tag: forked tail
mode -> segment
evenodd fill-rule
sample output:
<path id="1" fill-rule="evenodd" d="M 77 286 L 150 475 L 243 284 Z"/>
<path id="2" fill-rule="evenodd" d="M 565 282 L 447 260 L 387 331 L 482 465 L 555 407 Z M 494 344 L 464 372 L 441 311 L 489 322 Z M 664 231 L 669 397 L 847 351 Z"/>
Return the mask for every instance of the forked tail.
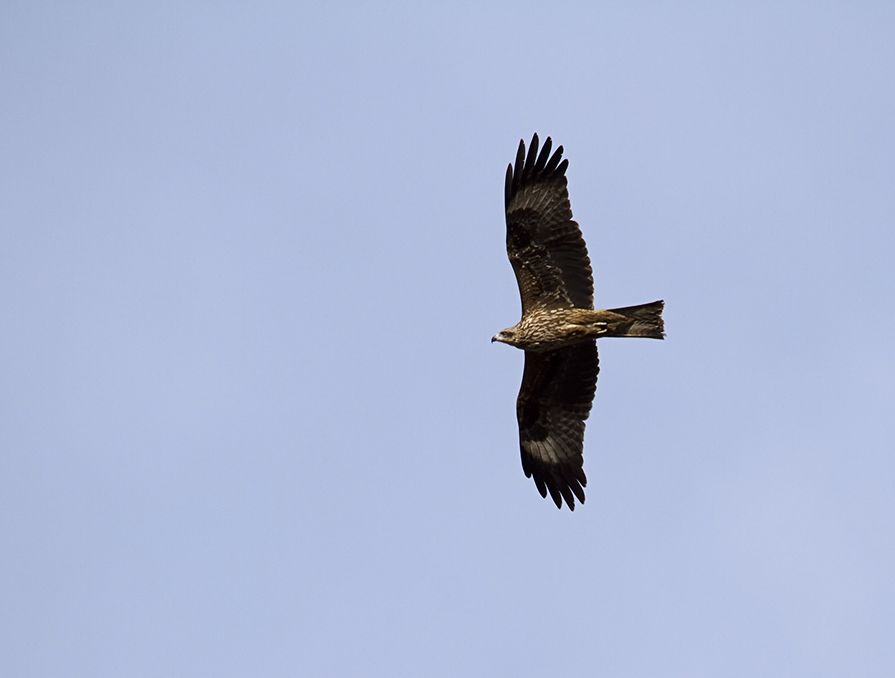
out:
<path id="1" fill-rule="evenodd" d="M 664 299 L 649 303 L 621 308 L 609 309 L 605 313 L 613 315 L 608 323 L 609 327 L 606 336 L 623 337 L 643 337 L 659 339 L 664 339 L 664 322 L 662 316 L 664 305 Z"/>

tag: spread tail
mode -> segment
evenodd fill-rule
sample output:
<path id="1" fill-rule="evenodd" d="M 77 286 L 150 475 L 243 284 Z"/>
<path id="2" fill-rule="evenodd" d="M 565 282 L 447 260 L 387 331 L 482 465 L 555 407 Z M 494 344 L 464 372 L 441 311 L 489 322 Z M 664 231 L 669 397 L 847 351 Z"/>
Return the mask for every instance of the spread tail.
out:
<path id="1" fill-rule="evenodd" d="M 610 309 L 601 313 L 612 314 L 606 336 L 625 337 L 643 337 L 659 339 L 664 339 L 664 322 L 662 316 L 664 305 L 664 299 L 648 303 L 627 307 Z"/>

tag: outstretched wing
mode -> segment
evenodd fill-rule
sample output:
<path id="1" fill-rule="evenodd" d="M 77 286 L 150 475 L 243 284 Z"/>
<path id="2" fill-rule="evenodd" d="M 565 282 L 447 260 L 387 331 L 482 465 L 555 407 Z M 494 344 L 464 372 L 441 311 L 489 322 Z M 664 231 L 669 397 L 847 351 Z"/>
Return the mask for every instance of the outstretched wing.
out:
<path id="1" fill-rule="evenodd" d="M 561 508 L 563 498 L 570 509 L 574 511 L 575 497 L 584 504 L 586 479 L 583 467 L 583 441 L 585 426 L 595 393 L 599 364 L 596 342 L 591 341 L 547 352 L 526 351 L 523 379 L 517 402 L 517 417 L 519 425 L 522 464 L 526 477 L 532 477 L 542 497 L 546 497 L 548 490 L 557 507 Z"/>
<path id="2" fill-rule="evenodd" d="M 526 158 L 524 141 L 520 141 L 515 163 L 508 166 L 505 187 L 505 202 L 507 229 L 507 252 L 516 276 L 521 296 L 523 315 L 533 308 L 593 307 L 593 282 L 591 266 L 585 243 L 578 225 L 572 218 L 565 173 L 569 161 L 562 159 L 562 145 L 551 155 L 552 140 L 548 137 L 538 153 L 538 137 L 535 133 Z"/>

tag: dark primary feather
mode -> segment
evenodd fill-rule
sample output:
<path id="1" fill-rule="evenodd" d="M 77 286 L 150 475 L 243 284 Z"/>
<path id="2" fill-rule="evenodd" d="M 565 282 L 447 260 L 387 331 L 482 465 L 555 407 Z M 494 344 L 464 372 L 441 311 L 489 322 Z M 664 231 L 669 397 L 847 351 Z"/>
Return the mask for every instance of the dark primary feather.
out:
<path id="1" fill-rule="evenodd" d="M 599 364 L 596 341 L 587 342 L 547 352 L 526 352 L 523 378 L 517 402 L 517 417 L 519 425 L 522 464 L 526 477 L 533 477 L 541 496 L 546 498 L 548 491 L 559 509 L 564 501 L 574 511 L 575 497 L 584 504 L 586 479 L 583 467 L 583 442 L 585 426 L 595 393 Z"/>
<path id="2" fill-rule="evenodd" d="M 539 153 L 539 141 L 536 133 L 526 156 L 524 140 L 520 142 L 514 165 L 508 165 L 505 184 L 505 200 L 507 231 L 507 252 L 518 282 L 524 315 L 531 308 L 593 307 L 593 277 L 586 246 L 577 223 L 573 221 L 565 175 L 569 160 L 562 160 L 562 145 L 551 156 L 552 140 L 548 137 Z"/>

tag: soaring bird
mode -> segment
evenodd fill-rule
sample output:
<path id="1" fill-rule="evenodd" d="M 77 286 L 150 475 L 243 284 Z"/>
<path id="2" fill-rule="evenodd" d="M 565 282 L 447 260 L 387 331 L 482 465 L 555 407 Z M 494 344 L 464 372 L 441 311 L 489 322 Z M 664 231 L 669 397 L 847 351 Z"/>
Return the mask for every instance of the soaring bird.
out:
<path id="1" fill-rule="evenodd" d="M 565 176 L 568 165 L 560 145 L 551 156 L 552 140 L 548 137 L 539 152 L 539 137 L 534 133 L 527 155 L 524 140 L 520 141 L 514 164 L 507 166 L 505 185 L 506 241 L 508 256 L 518 283 L 522 305 L 522 319 L 491 339 L 525 350 L 525 367 L 516 407 L 519 430 L 522 466 L 526 477 L 532 477 L 542 498 L 549 493 L 558 509 L 564 503 L 574 511 L 576 498 L 584 504 L 586 477 L 583 468 L 583 444 L 585 424 L 592 406 L 599 369 L 596 339 L 606 337 L 633 337 L 664 338 L 663 301 L 607 310 L 594 310 L 592 271 L 587 249 L 577 222 L 573 221 Z"/>

